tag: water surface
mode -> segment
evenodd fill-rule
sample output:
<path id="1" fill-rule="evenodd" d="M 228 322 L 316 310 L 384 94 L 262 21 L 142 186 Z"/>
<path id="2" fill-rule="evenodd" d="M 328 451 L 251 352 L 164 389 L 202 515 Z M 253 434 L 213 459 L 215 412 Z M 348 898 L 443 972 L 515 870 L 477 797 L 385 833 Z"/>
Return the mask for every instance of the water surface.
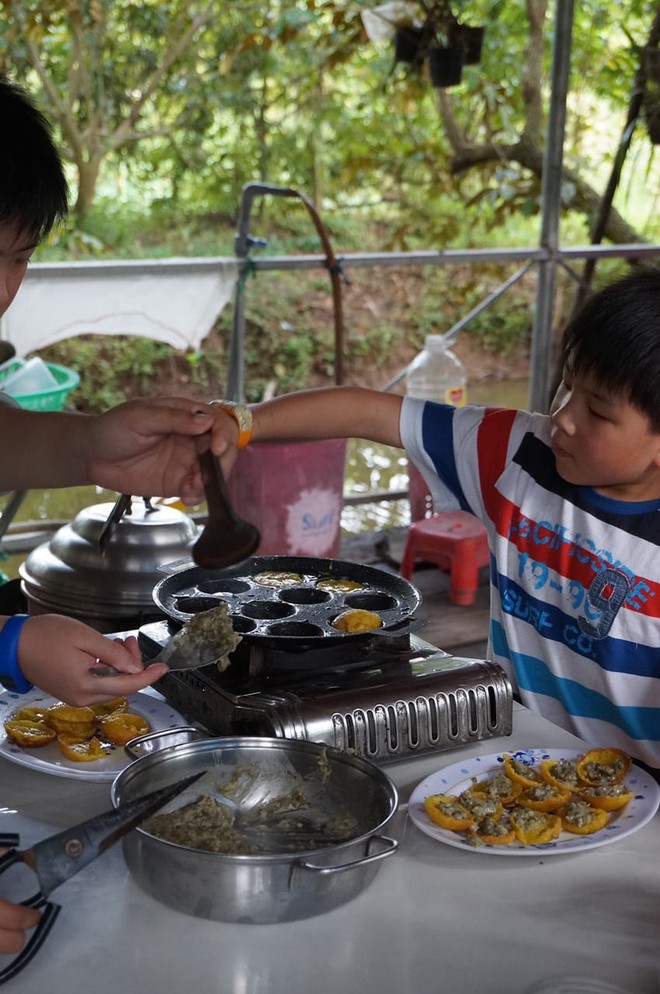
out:
<path id="1" fill-rule="evenodd" d="M 351 440 L 348 447 L 344 493 L 348 496 L 387 490 L 393 491 L 406 490 L 408 483 L 408 461 L 402 450 L 359 440 Z M 344 533 L 355 534 L 410 524 L 410 511 L 407 499 L 345 506 L 342 516 L 342 529 Z M 468 402 L 472 403 L 521 409 L 528 405 L 528 380 L 488 381 L 468 388 Z"/>

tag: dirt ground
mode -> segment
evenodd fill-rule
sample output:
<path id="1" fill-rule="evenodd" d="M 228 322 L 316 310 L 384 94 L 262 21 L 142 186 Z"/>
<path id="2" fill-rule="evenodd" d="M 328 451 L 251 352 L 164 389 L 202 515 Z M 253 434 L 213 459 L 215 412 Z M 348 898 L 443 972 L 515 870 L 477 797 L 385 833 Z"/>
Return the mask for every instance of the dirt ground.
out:
<path id="1" fill-rule="evenodd" d="M 392 378 L 414 358 L 425 333 L 443 333 L 464 315 L 469 306 L 465 301 L 476 276 L 469 266 L 454 268 L 447 276 L 452 290 L 437 290 L 430 307 L 428 290 L 425 284 L 430 274 L 423 267 L 404 269 L 387 267 L 351 272 L 349 284 L 343 288 L 344 331 L 347 343 L 345 369 L 347 383 L 378 388 Z M 529 350 L 524 344 L 516 348 L 506 357 L 482 347 L 477 338 L 466 329 L 458 334 L 452 349 L 465 367 L 468 383 L 496 380 L 527 378 L 529 371 Z M 316 318 L 320 327 L 332 325 L 334 318 L 331 296 L 318 289 L 318 279 L 306 297 L 306 318 Z M 351 344 L 357 337 L 368 336 L 384 324 L 397 330 L 396 337 L 385 351 L 363 356 Z M 498 272 L 491 277 L 494 286 L 502 279 L 502 273 Z M 529 289 L 522 288 L 516 292 L 528 295 Z M 314 385 L 321 382 L 322 377 L 317 375 Z M 419 326 L 426 321 L 425 332 Z"/>

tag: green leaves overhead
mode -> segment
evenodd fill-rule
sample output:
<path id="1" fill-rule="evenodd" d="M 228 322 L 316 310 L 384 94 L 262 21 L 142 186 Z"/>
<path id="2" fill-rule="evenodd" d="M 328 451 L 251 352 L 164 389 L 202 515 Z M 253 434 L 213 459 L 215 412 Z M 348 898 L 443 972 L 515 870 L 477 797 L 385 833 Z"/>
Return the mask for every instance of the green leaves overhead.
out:
<path id="1" fill-rule="evenodd" d="M 299 187 L 321 204 L 343 210 L 374 210 L 396 221 L 405 238 L 429 217 L 428 237 L 448 235 L 433 199 L 451 196 L 466 210 L 482 211 L 486 203 L 492 223 L 501 224 L 508 213 L 533 214 L 538 207 L 540 162 L 548 97 L 553 7 L 548 1 L 462 0 L 453 4 L 462 21 L 486 27 L 481 63 L 464 68 L 462 84 L 448 91 L 434 91 L 422 66 L 412 70 L 394 62 L 391 42 L 369 42 L 362 21 L 362 10 L 378 6 L 368 0 L 19 0 L 1 0 L 0 70 L 28 85 L 57 127 L 64 151 L 74 171 L 78 216 L 83 218 L 101 189 L 132 201 L 169 203 L 187 212 L 235 212 L 243 183 L 254 180 Z M 623 119 L 634 75 L 656 6 L 651 0 L 632 0 L 624 5 L 585 0 L 575 5 L 566 161 L 595 185 L 615 151 L 618 119 Z M 579 183 L 573 186 L 573 207 L 588 202 Z"/>

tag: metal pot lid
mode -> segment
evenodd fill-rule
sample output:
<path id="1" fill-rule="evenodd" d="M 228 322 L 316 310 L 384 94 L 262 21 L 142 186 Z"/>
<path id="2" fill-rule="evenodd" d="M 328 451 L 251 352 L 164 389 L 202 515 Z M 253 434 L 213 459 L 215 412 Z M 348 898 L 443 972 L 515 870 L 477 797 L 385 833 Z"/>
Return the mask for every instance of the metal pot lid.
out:
<path id="1" fill-rule="evenodd" d="M 50 540 L 33 550 L 19 569 L 24 593 L 39 592 L 49 603 L 75 609 L 83 602 L 87 609 L 97 605 L 105 610 L 114 605 L 153 606 L 152 592 L 164 566 L 190 556 L 190 551 L 198 536 L 198 528 L 189 516 L 173 508 L 162 506 L 147 507 L 145 502 L 135 499 L 130 512 L 122 518 L 104 554 L 98 548 L 99 536 L 113 505 L 109 503 L 94 505 L 82 510 L 71 522 L 60 528 Z"/>

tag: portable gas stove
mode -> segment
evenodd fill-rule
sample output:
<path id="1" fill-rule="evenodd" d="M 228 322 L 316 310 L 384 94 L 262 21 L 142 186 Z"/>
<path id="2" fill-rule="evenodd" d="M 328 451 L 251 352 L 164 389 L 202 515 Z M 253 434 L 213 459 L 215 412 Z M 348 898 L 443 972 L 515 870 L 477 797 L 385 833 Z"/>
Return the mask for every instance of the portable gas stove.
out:
<path id="1" fill-rule="evenodd" d="M 171 705 L 189 720 L 202 726 L 214 735 L 254 735 L 310 740 L 352 752 L 378 763 L 455 748 L 464 743 L 512 733 L 513 698 L 511 684 L 501 667 L 489 661 L 451 656 L 413 634 L 386 634 L 382 632 L 325 646 L 299 644 L 293 649 L 276 640 L 251 643 L 245 638 L 231 656 L 231 664 L 223 673 L 214 665 L 195 670 L 169 673 L 155 685 Z M 137 633 L 143 657 L 153 659 L 181 626 L 170 618 L 145 625 Z"/>

